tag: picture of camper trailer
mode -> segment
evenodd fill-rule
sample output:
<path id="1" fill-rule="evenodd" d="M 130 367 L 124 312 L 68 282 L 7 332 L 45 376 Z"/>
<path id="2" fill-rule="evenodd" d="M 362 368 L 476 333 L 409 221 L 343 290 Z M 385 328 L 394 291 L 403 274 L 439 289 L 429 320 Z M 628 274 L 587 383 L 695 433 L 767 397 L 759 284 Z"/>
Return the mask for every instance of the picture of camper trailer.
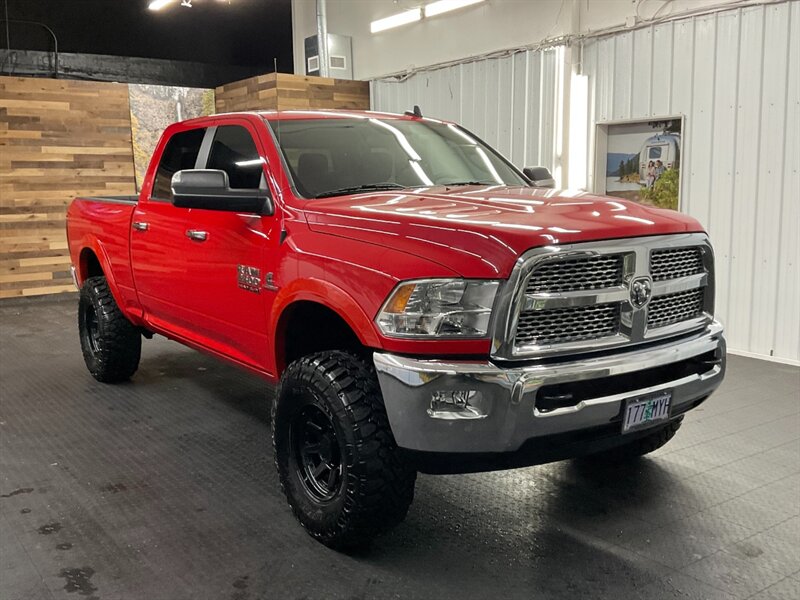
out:
<path id="1" fill-rule="evenodd" d="M 652 179 L 649 183 L 648 178 L 650 164 L 657 165 L 660 160 L 663 169 L 679 168 L 680 152 L 680 133 L 662 133 L 647 138 L 644 142 L 639 154 L 639 174 L 640 184 L 646 186 L 652 183 Z"/>
<path id="2" fill-rule="evenodd" d="M 636 120 L 606 124 L 598 124 L 598 155 L 605 158 L 605 179 L 597 178 L 597 190 L 603 193 L 660 208 L 680 210 L 680 167 L 681 153 L 687 149 L 681 145 L 687 140 L 682 138 L 683 118 Z"/>

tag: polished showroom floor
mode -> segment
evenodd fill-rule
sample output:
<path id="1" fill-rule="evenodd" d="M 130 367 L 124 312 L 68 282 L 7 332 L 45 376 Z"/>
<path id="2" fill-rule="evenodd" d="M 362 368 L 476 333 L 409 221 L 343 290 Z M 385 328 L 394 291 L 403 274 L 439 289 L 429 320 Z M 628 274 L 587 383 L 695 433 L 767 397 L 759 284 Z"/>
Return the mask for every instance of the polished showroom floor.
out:
<path id="1" fill-rule="evenodd" d="M 464 476 L 420 476 L 415 502 L 404 524 L 360 554 L 340 555 L 312 541 L 295 522 L 280 492 L 272 462 L 267 405 L 270 389 L 259 380 L 160 337 L 145 343 L 141 368 L 130 383 L 111 387 L 96 383 L 84 368 L 76 335 L 75 297 L 57 301 L 0 302 L 0 596 L 3 600 L 65 598 L 187 600 L 317 599 L 672 598 L 800 599 L 800 368 L 731 356 L 727 380 L 714 397 L 688 416 L 676 439 L 648 459 L 621 469 L 593 470 L 568 462 L 512 471 Z"/>

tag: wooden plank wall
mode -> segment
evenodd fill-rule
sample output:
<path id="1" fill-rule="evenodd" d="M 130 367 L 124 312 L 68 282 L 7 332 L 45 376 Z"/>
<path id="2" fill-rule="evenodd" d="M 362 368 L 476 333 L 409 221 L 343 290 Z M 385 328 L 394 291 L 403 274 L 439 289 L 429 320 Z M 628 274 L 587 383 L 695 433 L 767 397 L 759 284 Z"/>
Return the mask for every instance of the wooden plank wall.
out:
<path id="1" fill-rule="evenodd" d="M 118 195 L 135 193 L 128 86 L 123 84 L 32 78 L 0 77 L 0 298 L 58 293 L 72 290 L 65 232 L 65 215 L 68 204 L 77 195 Z M 229 112 L 238 110 L 324 108 L 369 109 L 369 84 L 365 82 L 272 73 L 225 85 L 216 90 L 216 112 Z"/>
<path id="2" fill-rule="evenodd" d="M 68 204 L 76 195 L 111 195 L 135 193 L 130 117 L 127 86 L 123 84 L 31 78 L 0 77 L 0 298 L 46 294 L 72 290 L 65 232 L 65 215 Z"/>
<path id="3" fill-rule="evenodd" d="M 369 82 L 272 73 L 223 85 L 215 89 L 216 109 L 217 113 L 253 110 L 332 109 L 368 110 L 370 106 Z"/>

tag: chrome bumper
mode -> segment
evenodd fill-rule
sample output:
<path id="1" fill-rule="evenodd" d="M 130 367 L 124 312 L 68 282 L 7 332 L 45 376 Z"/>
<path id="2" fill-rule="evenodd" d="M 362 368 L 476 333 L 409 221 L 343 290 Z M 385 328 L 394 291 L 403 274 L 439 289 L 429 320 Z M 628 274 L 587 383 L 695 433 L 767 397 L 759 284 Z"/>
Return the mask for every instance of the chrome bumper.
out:
<path id="1" fill-rule="evenodd" d="M 725 367 L 725 344 L 722 325 L 715 321 L 704 331 L 693 336 L 647 348 L 592 358 L 579 358 L 574 361 L 504 368 L 488 361 L 453 362 L 417 359 L 375 352 L 374 360 L 390 424 L 399 447 L 423 452 L 468 453 L 512 452 L 518 450 L 527 440 L 606 425 L 620 419 L 625 399 L 668 389 L 672 391 L 671 416 L 685 412 L 716 389 L 723 379 Z M 604 395 L 604 389 L 598 387 L 596 394 L 573 405 L 544 411 L 536 407 L 537 393 L 543 386 L 579 382 L 628 374 L 693 358 L 713 351 L 718 359 L 705 370 L 672 380 L 618 394 Z M 459 412 L 441 412 L 432 408 L 431 401 L 436 394 L 447 394 L 456 391 L 469 396 L 469 408 Z"/>

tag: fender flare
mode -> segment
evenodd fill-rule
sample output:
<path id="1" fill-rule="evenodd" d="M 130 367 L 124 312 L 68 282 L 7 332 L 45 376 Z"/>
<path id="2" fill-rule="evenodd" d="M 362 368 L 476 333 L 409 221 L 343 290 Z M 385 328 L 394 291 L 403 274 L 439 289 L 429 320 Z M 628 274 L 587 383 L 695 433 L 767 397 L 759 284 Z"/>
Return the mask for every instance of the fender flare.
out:
<path id="1" fill-rule="evenodd" d="M 85 280 L 87 275 L 84 271 L 83 256 L 84 252 L 88 250 L 94 253 L 98 260 L 101 268 L 106 279 L 112 296 L 117 304 L 124 313 L 126 313 L 125 307 L 121 303 L 121 295 L 112 270 L 110 260 L 104 246 L 94 235 L 83 240 L 80 245 L 81 249 L 78 255 L 79 264 L 78 269 L 78 275 L 79 283 L 82 285 Z M 126 314 L 128 318 L 134 316 Z"/>
<path id="2" fill-rule="evenodd" d="M 319 279 L 305 278 L 293 281 L 279 291 L 273 303 L 269 318 L 269 324 L 270 332 L 273 343 L 276 374 L 279 370 L 279 348 L 283 341 L 279 328 L 280 322 L 286 311 L 292 304 L 302 301 L 310 301 L 321 305 L 333 311 L 347 324 L 362 344 L 368 347 L 380 347 L 381 343 L 371 319 L 353 297 L 344 290 L 329 282 Z"/>

